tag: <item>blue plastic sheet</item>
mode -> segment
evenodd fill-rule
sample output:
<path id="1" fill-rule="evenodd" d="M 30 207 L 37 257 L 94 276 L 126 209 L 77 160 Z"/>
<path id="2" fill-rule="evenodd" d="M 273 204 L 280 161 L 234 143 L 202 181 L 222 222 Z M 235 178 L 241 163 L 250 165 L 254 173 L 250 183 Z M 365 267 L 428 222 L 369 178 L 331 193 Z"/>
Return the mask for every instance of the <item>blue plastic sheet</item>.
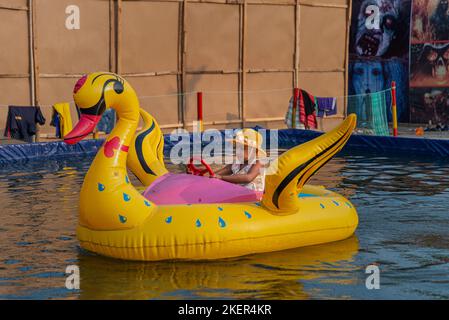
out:
<path id="1" fill-rule="evenodd" d="M 437 139 L 416 138 L 396 137 L 378 136 L 356 135 L 352 135 L 343 150 L 349 152 L 355 151 L 360 152 L 365 152 L 371 154 L 381 154 L 386 156 L 391 155 L 412 156 L 430 156 L 440 158 L 449 158 L 449 140 Z M 288 149 L 311 140 L 321 135 L 323 133 L 305 130 L 299 130 L 289 129 L 289 130 L 279 130 L 279 148 Z"/>
<path id="2" fill-rule="evenodd" d="M 55 142 L 46 142 L 32 143 L 18 144 L 0 145 L 0 164 L 11 162 L 27 160 L 37 160 L 58 157 L 82 156 L 86 155 L 94 155 L 102 144 L 104 140 L 84 140 L 77 144 L 73 145 L 69 145 L 61 141 Z"/>
<path id="3" fill-rule="evenodd" d="M 352 135 L 344 149 L 345 152 L 365 152 L 371 154 L 380 154 L 385 156 L 392 155 L 400 155 L 408 157 L 419 156 L 430 156 L 440 158 L 449 158 L 449 140 L 418 138 L 387 137 L 356 135 Z M 82 156 L 94 155 L 105 140 L 100 139 L 98 140 L 84 140 L 75 145 L 68 145 L 63 142 L 48 142 L 24 144 L 0 145 L 0 164 L 10 163 L 21 160 L 36 160 L 59 157 Z M 313 131 L 293 129 L 288 129 L 284 130 L 279 130 L 277 142 L 280 149 L 288 149 L 311 140 L 321 135 L 322 133 Z M 170 141 L 169 136 L 165 136 L 165 144 L 164 153 L 168 157 L 171 149 L 176 142 Z M 192 134 L 189 142 L 193 141 Z M 267 148 L 271 147 L 267 144 Z"/>

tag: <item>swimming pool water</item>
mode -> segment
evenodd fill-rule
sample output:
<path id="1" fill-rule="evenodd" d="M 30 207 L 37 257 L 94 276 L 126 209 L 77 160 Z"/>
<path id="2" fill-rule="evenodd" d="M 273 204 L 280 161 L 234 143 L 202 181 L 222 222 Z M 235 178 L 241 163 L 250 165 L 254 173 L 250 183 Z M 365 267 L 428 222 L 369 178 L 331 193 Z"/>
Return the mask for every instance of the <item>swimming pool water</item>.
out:
<path id="1" fill-rule="evenodd" d="M 300 299 L 449 299 L 449 161 L 435 161 L 431 159 L 416 160 L 359 155 L 343 155 L 329 162 L 310 182 L 323 185 L 348 197 L 357 207 L 360 220 L 356 235 L 349 239 L 330 244 L 210 262 L 128 262 L 101 257 L 80 249 L 75 233 L 77 222 L 78 193 L 85 173 L 90 165 L 91 158 L 76 158 L 12 164 L 0 167 L 0 245 L 0 299 L 181 299 L 185 298 Z M 380 290 L 368 290 L 365 285 L 366 278 L 365 267 L 376 263 L 380 270 Z M 68 265 L 77 265 L 80 269 L 80 290 L 68 290 L 65 286 L 66 276 L 65 272 Z M 182 168 L 171 165 L 169 170 L 177 171 Z"/>

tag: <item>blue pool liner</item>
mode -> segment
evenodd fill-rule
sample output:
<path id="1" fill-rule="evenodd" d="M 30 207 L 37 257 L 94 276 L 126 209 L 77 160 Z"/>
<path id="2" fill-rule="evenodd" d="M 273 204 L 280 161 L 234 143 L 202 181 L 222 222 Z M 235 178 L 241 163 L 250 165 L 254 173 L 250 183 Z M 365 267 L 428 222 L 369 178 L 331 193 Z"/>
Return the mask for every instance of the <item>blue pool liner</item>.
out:
<path id="1" fill-rule="evenodd" d="M 59 157 L 66 157 L 88 155 L 94 155 L 101 146 L 104 140 L 84 140 L 77 144 L 73 145 L 68 145 L 62 141 L 52 142 L 25 143 L 23 144 L 10 144 L 0 145 L 0 164 L 11 162 L 26 160 L 35 160 Z"/>
<path id="2" fill-rule="evenodd" d="M 437 139 L 394 137 L 369 136 L 363 135 L 352 135 L 344 149 L 345 152 L 361 152 L 369 154 L 389 156 L 388 155 L 408 156 L 429 156 L 439 158 L 449 158 L 449 140 Z M 85 140 L 73 145 L 68 145 L 61 141 L 55 142 L 48 142 L 0 145 L 0 164 L 24 160 L 37 160 L 47 158 L 67 157 L 76 156 L 92 156 L 96 153 L 103 143 L 104 139 L 96 140 Z M 278 130 L 278 140 L 276 141 L 280 149 L 288 149 L 311 140 L 323 134 L 315 131 L 293 129 Z M 164 152 L 167 157 L 170 153 L 171 149 L 178 141 L 170 141 L 170 137 L 166 135 Z M 193 141 L 192 134 L 189 141 Z M 267 148 L 271 148 L 268 143 Z"/>
<path id="3" fill-rule="evenodd" d="M 373 136 L 353 134 L 344 148 L 344 152 L 363 152 L 371 154 L 403 156 L 428 156 L 440 158 L 449 158 L 449 140 L 439 139 L 415 138 L 405 137 Z M 315 131 L 292 129 L 279 130 L 278 140 L 279 148 L 288 149 L 311 140 L 323 134 Z"/>

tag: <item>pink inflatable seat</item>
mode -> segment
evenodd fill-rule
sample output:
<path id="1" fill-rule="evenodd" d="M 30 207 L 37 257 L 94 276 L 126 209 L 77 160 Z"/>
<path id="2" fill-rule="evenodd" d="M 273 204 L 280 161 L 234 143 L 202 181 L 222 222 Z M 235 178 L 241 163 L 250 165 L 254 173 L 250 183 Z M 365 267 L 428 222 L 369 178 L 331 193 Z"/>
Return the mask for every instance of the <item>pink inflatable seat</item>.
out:
<path id="1" fill-rule="evenodd" d="M 187 204 L 194 204 L 229 203 L 256 202 L 261 199 L 262 193 L 253 191 L 245 187 L 220 180 L 207 177 L 196 176 L 187 174 L 173 174 L 169 173 L 160 177 L 154 182 L 144 191 L 143 196 L 158 205 Z"/>

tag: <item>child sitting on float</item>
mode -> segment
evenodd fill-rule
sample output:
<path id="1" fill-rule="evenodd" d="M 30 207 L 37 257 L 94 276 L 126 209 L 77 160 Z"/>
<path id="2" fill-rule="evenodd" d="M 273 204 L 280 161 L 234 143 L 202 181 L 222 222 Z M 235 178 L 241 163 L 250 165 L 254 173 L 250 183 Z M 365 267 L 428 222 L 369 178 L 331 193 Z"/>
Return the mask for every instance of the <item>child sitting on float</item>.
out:
<path id="1" fill-rule="evenodd" d="M 239 184 L 257 192 L 263 192 L 265 187 L 265 166 L 262 161 L 266 156 L 266 154 L 262 147 L 262 135 L 253 129 L 244 129 L 236 133 L 236 138 L 230 141 L 234 144 L 234 162 L 217 171 L 214 177 L 230 183 Z"/>

